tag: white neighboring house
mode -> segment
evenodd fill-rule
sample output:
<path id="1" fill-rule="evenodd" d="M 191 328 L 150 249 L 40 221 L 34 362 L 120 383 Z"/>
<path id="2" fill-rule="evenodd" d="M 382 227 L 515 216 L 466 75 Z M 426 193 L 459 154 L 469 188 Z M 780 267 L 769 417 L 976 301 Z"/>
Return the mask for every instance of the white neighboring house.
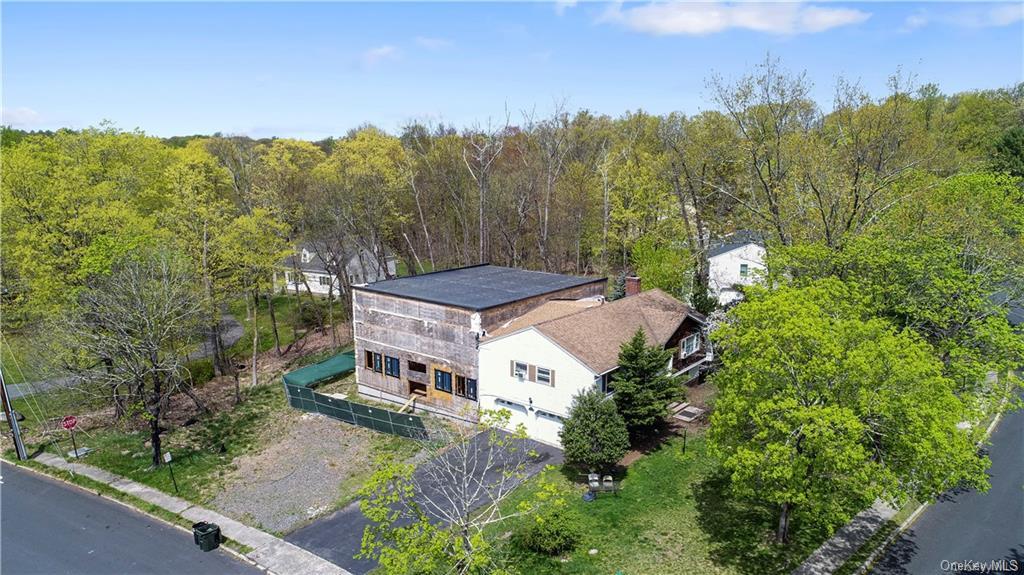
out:
<path id="1" fill-rule="evenodd" d="M 747 231 L 739 231 L 711 246 L 708 253 L 709 271 L 709 291 L 717 298 L 720 305 L 724 306 L 742 299 L 742 294 L 736 286 L 751 285 L 759 280 L 761 271 L 765 269 L 764 260 L 766 250 L 758 235 Z"/>
<path id="2" fill-rule="evenodd" d="M 283 262 L 285 284 L 287 289 L 296 293 L 305 292 L 307 283 L 312 294 L 326 295 L 330 292 L 336 295 L 344 293 L 343 283 L 328 270 L 328 266 L 312 246 L 307 244 L 300 247 L 296 255 L 290 256 Z M 348 256 L 345 268 L 348 276 L 348 285 L 371 283 L 396 276 L 396 258 L 390 255 L 385 258 L 387 270 L 383 270 L 373 253 L 362 248 Z M 320 254 L 327 258 L 335 258 L 334 254 L 327 250 L 320 250 Z M 301 276 L 297 278 L 295 272 L 297 267 Z"/>
<path id="3" fill-rule="evenodd" d="M 704 349 L 702 332 L 705 319 L 686 305 L 660 290 L 654 289 L 611 302 L 599 300 L 557 301 L 549 302 L 495 330 L 482 340 L 479 349 L 479 401 L 481 410 L 506 409 L 511 412 L 510 428 L 524 424 L 529 437 L 541 442 L 560 447 L 559 433 L 572 405 L 573 397 L 581 391 L 595 387 L 612 394 L 611 375 L 617 368 L 620 345 L 631 338 L 638 328 L 643 328 L 650 344 L 661 345 L 676 351 L 667 368 L 680 376 L 680 385 L 694 378 L 708 357 Z"/>

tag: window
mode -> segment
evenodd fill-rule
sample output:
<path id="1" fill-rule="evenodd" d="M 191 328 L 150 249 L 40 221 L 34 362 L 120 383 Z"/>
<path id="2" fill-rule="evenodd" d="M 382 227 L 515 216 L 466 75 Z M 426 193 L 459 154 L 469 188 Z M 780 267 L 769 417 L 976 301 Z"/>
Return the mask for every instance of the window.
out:
<path id="1" fill-rule="evenodd" d="M 409 371 L 413 372 L 427 374 L 427 368 L 425 364 L 410 360 L 407 363 Z"/>
<path id="2" fill-rule="evenodd" d="M 384 360 L 385 374 L 392 377 L 400 377 L 400 360 L 389 356 L 385 356 Z"/>
<path id="3" fill-rule="evenodd" d="M 498 397 L 495 401 L 496 404 L 506 407 L 511 408 L 518 411 L 526 412 L 527 410 L 526 406 L 518 403 L 506 400 L 499 398 Z"/>
<path id="4" fill-rule="evenodd" d="M 466 377 L 459 375 L 455 375 L 455 395 L 462 397 L 466 397 Z"/>
<path id="5" fill-rule="evenodd" d="M 749 272 L 749 268 L 748 264 L 744 263 L 740 264 L 740 276 L 746 278 L 744 277 L 748 277 Z"/>
<path id="6" fill-rule="evenodd" d="M 683 339 L 680 343 L 680 357 L 684 358 L 696 352 L 699 348 L 699 334 L 693 334 Z"/>
<path id="7" fill-rule="evenodd" d="M 477 400 L 477 380 L 470 378 L 466 378 L 467 399 L 475 401 Z"/>
<path id="8" fill-rule="evenodd" d="M 308 250 L 304 249 L 303 249 L 301 253 L 301 262 L 304 263 L 309 263 L 312 259 L 312 255 Z"/>
<path id="9" fill-rule="evenodd" d="M 553 386 L 552 375 L 553 377 L 553 371 L 547 368 L 537 367 L 536 370 L 536 382 L 545 385 Z"/>
<path id="10" fill-rule="evenodd" d="M 452 378 L 450 372 L 434 369 L 435 389 L 449 393 L 452 393 Z"/>
<path id="11" fill-rule="evenodd" d="M 537 410 L 536 415 L 538 418 L 547 419 L 560 423 L 564 421 L 562 417 L 552 413 L 541 410 Z"/>
<path id="12" fill-rule="evenodd" d="M 368 369 L 373 369 L 373 352 L 366 350 L 365 353 L 365 367 Z"/>
<path id="13" fill-rule="evenodd" d="M 382 372 L 382 356 L 378 353 L 373 353 L 373 371 L 380 373 Z"/>
<path id="14" fill-rule="evenodd" d="M 330 286 L 332 282 L 330 276 L 321 275 L 319 276 L 318 277 L 319 285 L 324 286 Z"/>
<path id="15" fill-rule="evenodd" d="M 513 376 L 519 378 L 524 379 L 528 377 L 528 364 L 523 362 L 513 361 Z"/>

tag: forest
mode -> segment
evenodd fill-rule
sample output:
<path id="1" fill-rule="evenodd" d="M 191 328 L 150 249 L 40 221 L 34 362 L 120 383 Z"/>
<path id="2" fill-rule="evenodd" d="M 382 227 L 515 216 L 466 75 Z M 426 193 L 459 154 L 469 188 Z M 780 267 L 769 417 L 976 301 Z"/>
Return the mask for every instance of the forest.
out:
<path id="1" fill-rule="evenodd" d="M 855 82 L 839 79 L 829 105 L 812 100 L 812 80 L 769 59 L 737 80 L 709 77 L 710 109 L 694 114 L 653 115 L 639 109 L 613 117 L 556 105 L 549 116 L 508 112 L 469 127 L 411 122 L 395 134 L 370 125 L 320 142 L 216 134 L 161 138 L 107 124 L 80 130 L 31 133 L 5 128 L 2 137 L 3 331 L 40 335 L 37 352 L 98 379 L 110 378 L 115 398 L 142 372 L 160 374 L 175 389 L 180 373 L 174 350 L 193 328 L 215 342 L 227 302 L 244 298 L 252 312 L 268 306 L 283 260 L 302 242 L 316 247 L 347 292 L 346 253 L 373 253 L 372 267 L 394 255 L 401 273 L 414 274 L 480 262 L 556 272 L 616 277 L 628 271 L 708 312 L 706 252 L 713 241 L 739 229 L 755 230 L 772 246 L 774 278 L 829 276 L 863 279 L 884 313 L 932 336 L 950 370 L 957 359 L 972 358 L 971 377 L 992 361 L 1007 363 L 1017 352 L 1005 328 L 977 324 L 993 314 L 990 297 L 1020 298 L 1023 256 L 1020 178 L 1024 176 L 1024 86 L 947 94 L 900 71 L 890 78 L 887 94 L 871 95 Z M 120 376 L 110 363 L 119 350 L 90 344 L 160 315 L 169 324 L 148 343 L 153 356 L 129 358 Z M 321 326 L 344 319 L 345 296 L 338 317 L 308 296 Z M 231 368 L 221 349 L 213 362 L 218 373 Z M 139 318 L 135 308 L 151 310 L 150 317 Z"/>

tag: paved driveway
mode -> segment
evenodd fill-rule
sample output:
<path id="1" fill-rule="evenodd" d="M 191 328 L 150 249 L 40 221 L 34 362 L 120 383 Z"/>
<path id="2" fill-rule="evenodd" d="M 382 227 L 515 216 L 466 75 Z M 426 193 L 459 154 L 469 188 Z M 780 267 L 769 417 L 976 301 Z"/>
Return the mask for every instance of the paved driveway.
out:
<path id="1" fill-rule="evenodd" d="M 353 558 L 360 550 L 364 530 L 370 523 L 361 512 L 357 501 L 332 514 L 286 536 L 285 540 L 308 550 L 342 567 L 356 575 L 366 574 L 376 566 L 375 562 Z M 526 471 L 528 476 L 532 477 L 548 465 L 559 465 L 563 461 L 561 449 L 530 441 L 530 447 L 538 453 L 538 457 L 529 464 Z M 500 467 L 496 465 L 480 471 L 484 480 L 490 482 L 499 472 Z M 473 437 L 473 442 L 482 446 L 477 452 L 481 452 L 486 441 L 486 432 Z M 429 461 L 415 471 L 419 478 L 424 478 L 427 472 L 426 467 L 433 463 Z M 477 501 L 473 508 L 477 507 L 485 501 Z"/>
<path id="2" fill-rule="evenodd" d="M 942 496 L 938 502 L 928 508 L 906 533 L 894 542 L 872 572 L 877 575 L 930 575 L 972 573 L 976 572 L 1024 574 L 1024 410 L 1006 414 L 994 432 L 989 454 L 993 463 L 989 471 L 991 488 L 986 494 L 971 490 L 953 491 Z M 985 564 L 985 571 L 966 563 L 973 561 Z M 991 568 L 994 560 L 997 568 Z"/>

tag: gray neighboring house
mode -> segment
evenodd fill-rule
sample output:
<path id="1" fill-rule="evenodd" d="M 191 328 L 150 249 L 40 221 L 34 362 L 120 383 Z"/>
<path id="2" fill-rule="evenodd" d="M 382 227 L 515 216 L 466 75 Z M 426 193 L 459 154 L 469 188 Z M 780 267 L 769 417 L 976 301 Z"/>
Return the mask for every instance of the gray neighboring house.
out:
<path id="1" fill-rule="evenodd" d="M 286 289 L 299 293 L 305 291 L 307 284 L 312 293 L 325 296 L 330 292 L 337 295 L 345 293 L 345 287 L 328 269 L 340 267 L 329 263 L 346 261 L 345 268 L 349 285 L 371 283 L 395 277 L 396 273 L 396 259 L 392 254 L 384 257 L 386 269 L 381 264 L 375 254 L 365 249 L 351 249 L 347 255 L 334 253 L 327 249 L 316 250 L 312 244 L 302 244 L 294 255 L 288 257 L 282 264 Z M 295 271 L 297 267 L 301 276 L 296 276 Z"/>

